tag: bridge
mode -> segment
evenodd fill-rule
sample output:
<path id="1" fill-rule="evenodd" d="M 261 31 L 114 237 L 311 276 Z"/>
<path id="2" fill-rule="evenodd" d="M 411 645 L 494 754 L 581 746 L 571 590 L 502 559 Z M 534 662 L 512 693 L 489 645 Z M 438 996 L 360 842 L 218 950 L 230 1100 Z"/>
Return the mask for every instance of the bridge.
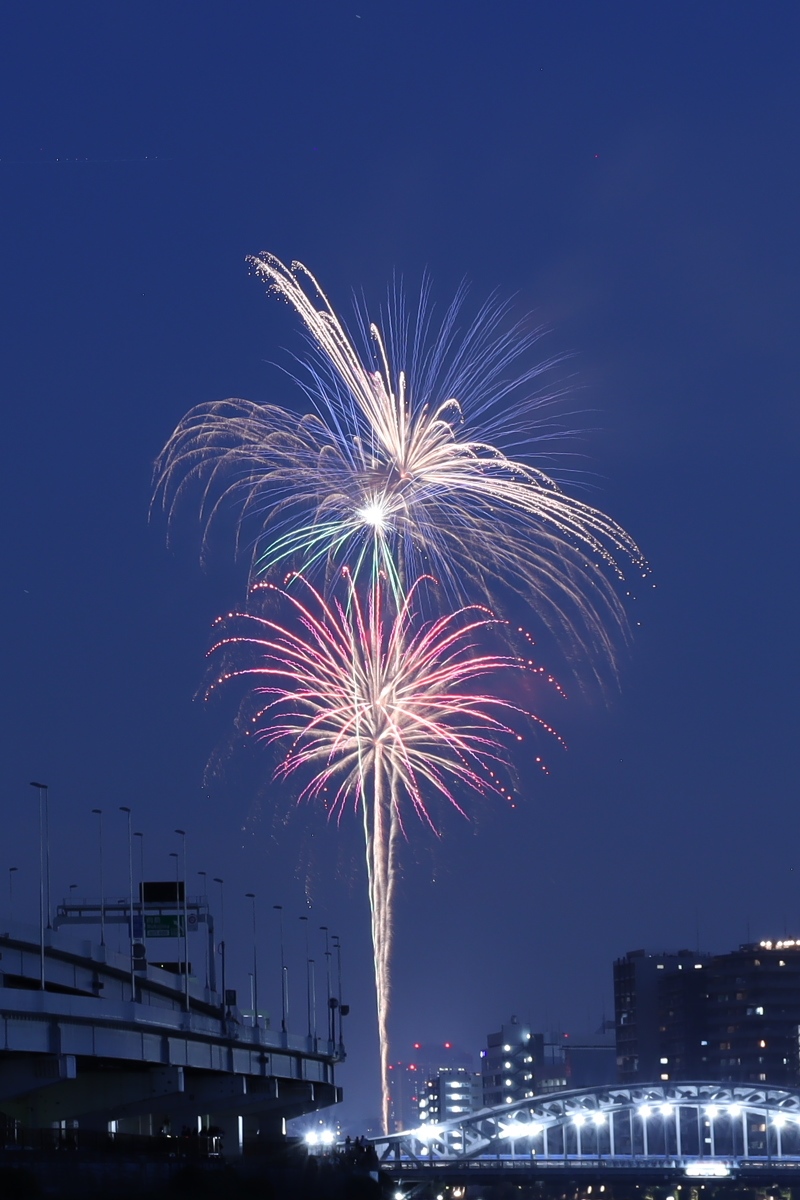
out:
<path id="1" fill-rule="evenodd" d="M 594 1183 L 678 1183 L 682 1180 L 698 1183 L 736 1179 L 781 1187 L 800 1184 L 800 1089 L 704 1082 L 675 1083 L 605 1086 L 549 1094 L 490 1109 L 483 1109 L 449 1121 L 372 1139 L 383 1170 L 400 1184 L 454 1184 L 506 1179 L 527 1183 L 546 1180 Z"/>
<path id="2" fill-rule="evenodd" d="M 187 972 L 178 974 L 128 954 L 117 953 L 101 942 L 78 939 L 59 928 L 37 929 L 9 921 L 0 932 L 0 1108 L 6 1128 L 78 1130 L 147 1135 L 186 1127 L 200 1134 L 212 1127 L 223 1134 L 226 1156 L 241 1152 L 244 1139 L 268 1137 L 280 1132 L 284 1120 L 339 1102 L 342 1094 L 335 1081 L 335 1069 L 345 1056 L 341 1038 L 334 1042 L 332 1023 L 325 1039 L 271 1029 L 266 1016 L 254 1011 L 249 1018 L 237 1008 L 233 991 L 225 997 Z M 104 920 L 127 919 L 125 901 L 103 906 Z M 59 911 L 62 924 L 72 914 L 64 904 Z"/>

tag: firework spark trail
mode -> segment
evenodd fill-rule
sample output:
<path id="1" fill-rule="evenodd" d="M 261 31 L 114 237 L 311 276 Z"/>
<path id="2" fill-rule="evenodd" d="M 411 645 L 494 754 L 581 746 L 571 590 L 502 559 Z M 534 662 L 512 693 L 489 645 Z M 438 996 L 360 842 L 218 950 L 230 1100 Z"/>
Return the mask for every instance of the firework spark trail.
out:
<path id="1" fill-rule="evenodd" d="M 465 786 L 476 792 L 509 798 L 512 792 L 503 781 L 504 741 L 519 737 L 507 722 L 524 714 L 561 742 L 551 725 L 509 701 L 477 690 L 484 680 L 509 670 L 542 672 L 528 657 L 488 652 L 480 646 L 488 629 L 501 623 L 485 608 L 475 605 L 429 620 L 419 618 L 420 579 L 413 583 L 397 611 L 387 585 L 380 577 L 364 603 L 349 572 L 345 572 L 347 600 L 328 599 L 304 579 L 296 578 L 307 598 L 266 583 L 255 585 L 254 591 L 275 593 L 289 607 L 290 622 L 252 613 L 231 613 L 218 621 L 225 632 L 209 653 L 227 660 L 208 692 L 236 677 L 250 682 L 259 707 L 249 721 L 249 732 L 267 744 L 288 740 L 288 747 L 275 772 L 279 778 L 303 772 L 311 775 L 300 791 L 300 799 L 321 799 L 332 818 L 340 819 L 348 806 L 361 810 L 367 863 L 379 1026 L 384 1123 L 388 1129 L 388 1018 L 391 983 L 390 964 L 397 839 L 408 818 L 403 802 L 434 831 L 437 827 L 430 802 L 437 797 L 464 813 L 453 788 Z M 236 665 L 243 654 L 249 665 Z"/>
<path id="2" fill-rule="evenodd" d="M 401 294 L 396 294 L 380 326 L 359 317 L 365 348 L 361 355 L 313 276 L 299 263 L 289 267 L 267 253 L 250 260 L 258 274 L 301 317 L 312 351 L 298 380 L 314 410 L 302 417 L 276 406 L 234 399 L 196 406 L 178 425 L 156 464 L 156 493 L 171 516 L 188 489 L 200 485 L 206 534 L 230 503 L 239 509 L 238 537 L 247 540 L 250 518 L 255 519 L 254 577 L 287 562 L 308 573 L 317 566 L 335 577 L 337 564 L 348 563 L 354 574 L 385 572 L 400 599 L 404 580 L 432 569 L 456 604 L 471 598 L 475 585 L 488 598 L 497 579 L 517 590 L 565 644 L 581 649 L 592 664 L 614 663 L 616 647 L 628 624 L 616 587 L 624 557 L 644 571 L 642 554 L 629 534 L 604 513 L 564 493 L 553 478 L 518 455 L 548 456 L 561 434 L 550 421 L 547 395 L 519 396 L 549 365 L 519 372 L 514 363 L 536 338 L 518 325 L 507 327 L 505 308 L 489 301 L 468 331 L 460 335 L 457 320 L 463 295 L 457 295 L 438 332 L 432 331 L 427 291 L 424 287 L 416 317 L 409 314 Z"/>
<path id="3" fill-rule="evenodd" d="M 172 521 L 185 494 L 199 487 L 206 551 L 216 519 L 233 508 L 238 549 L 250 542 L 252 580 L 267 580 L 277 568 L 296 567 L 325 581 L 306 603 L 285 592 L 300 632 L 259 616 L 239 614 L 237 620 L 257 623 L 248 635 L 225 637 L 216 650 L 254 649 L 258 665 L 228 673 L 252 676 L 268 700 L 254 721 L 254 732 L 268 742 L 287 737 L 291 744 L 277 774 L 316 770 L 300 797 L 321 799 L 338 819 L 351 799 L 362 814 L 368 870 L 386 1124 L 388 1120 L 388 1017 L 395 861 L 406 806 L 435 828 L 425 797 L 431 793 L 458 807 L 452 784 L 505 794 L 496 772 L 507 727 L 502 712 L 515 707 L 496 697 L 472 695 L 469 686 L 504 667 L 534 669 L 530 660 L 480 653 L 472 639 L 495 620 L 485 609 L 460 607 L 478 593 L 490 599 L 497 584 L 516 590 L 572 657 L 601 680 L 628 628 L 617 586 L 626 558 L 642 573 L 647 567 L 632 537 L 601 511 L 565 494 L 545 470 L 565 435 L 551 417 L 552 399 L 539 382 L 552 363 L 521 371 L 516 364 L 538 336 L 508 321 L 508 308 L 490 300 L 463 333 L 459 327 L 463 288 L 434 330 L 426 282 L 415 314 L 396 288 L 379 324 L 357 309 L 360 351 L 310 272 L 264 253 L 250 260 L 256 272 L 301 318 L 311 350 L 295 379 L 312 407 L 303 417 L 276 406 L 235 399 L 197 406 L 180 422 L 155 465 L 155 493 Z M 457 613 L 422 622 L 410 609 L 420 584 L 405 584 L 433 569 Z M 347 582 L 345 601 L 335 599 L 344 566 Z"/>

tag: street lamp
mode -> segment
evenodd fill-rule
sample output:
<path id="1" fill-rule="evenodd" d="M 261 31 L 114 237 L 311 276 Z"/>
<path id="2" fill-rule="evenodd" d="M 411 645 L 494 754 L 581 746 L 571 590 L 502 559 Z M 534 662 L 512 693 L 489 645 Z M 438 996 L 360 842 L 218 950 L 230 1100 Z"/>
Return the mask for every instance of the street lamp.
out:
<path id="1" fill-rule="evenodd" d="M 39 839 L 40 843 L 39 888 L 40 963 L 40 987 L 43 991 L 45 987 L 44 929 L 45 925 L 44 911 L 45 911 L 44 857 L 45 801 L 48 789 L 46 784 L 31 781 L 30 786 L 37 789 L 39 802 Z"/>
<path id="2" fill-rule="evenodd" d="M 288 977 L 285 963 L 284 940 L 283 905 L 278 904 L 272 907 L 279 913 L 280 946 L 281 980 L 282 1012 L 282 1032 L 287 1033 L 288 1009 Z"/>
<path id="3" fill-rule="evenodd" d="M 187 898 L 188 884 L 186 850 L 186 832 L 181 829 L 175 829 L 175 833 L 181 837 L 182 841 L 183 873 L 183 906 L 184 928 L 184 946 L 185 1004 L 187 1013 L 190 1007 L 189 996 L 189 980 L 188 915 Z"/>
<path id="4" fill-rule="evenodd" d="M 333 998 L 331 992 L 331 955 L 329 937 L 329 929 L 327 925 L 324 925 L 319 928 L 325 935 L 326 982 L 326 998 L 328 1029 L 328 1038 L 331 1043 L 335 1040 L 335 1033 L 333 1027 L 335 1019 L 335 1010 L 331 1002 Z"/>
<path id="5" fill-rule="evenodd" d="M 208 991 L 210 987 L 209 974 L 209 940 L 206 935 L 205 939 L 205 987 Z M 203 889 L 202 894 L 206 909 L 206 925 L 208 920 L 207 901 L 207 871 L 198 869 L 197 874 L 203 879 Z M 198 933 L 199 931 L 199 919 L 198 921 Z"/>
<path id="6" fill-rule="evenodd" d="M 186 829 L 174 829 L 181 840 L 182 857 L 184 857 L 184 1002 L 187 1014 L 190 1009 L 190 1000 L 188 1000 L 188 911 L 186 905 L 187 882 L 186 869 Z M 178 875 L 178 854 L 175 854 L 175 907 L 178 907 L 180 892 L 180 883 Z"/>
<path id="7" fill-rule="evenodd" d="M 105 914 L 104 891 L 103 850 L 103 810 L 100 808 L 95 808 L 91 811 L 98 816 L 99 838 L 100 891 L 100 908 L 101 946 L 105 946 Z"/>
<path id="8" fill-rule="evenodd" d="M 314 961 L 310 956 L 308 915 L 304 915 L 298 919 L 305 924 L 305 933 L 307 976 L 307 998 L 308 1032 L 309 1039 L 316 1036 L 316 1030 L 315 997 L 314 993 L 315 989 L 313 970 Z"/>
<path id="9" fill-rule="evenodd" d="M 44 803 L 44 814 L 43 827 L 41 821 L 41 806 L 40 810 L 40 844 L 43 838 L 45 847 L 46 863 L 43 875 L 45 883 L 44 900 L 44 908 L 47 918 L 46 924 L 48 929 L 52 929 L 51 916 L 51 883 L 50 860 L 49 811 L 49 784 L 31 781 L 30 785 L 39 791 L 40 806 L 43 795 Z"/>
<path id="10" fill-rule="evenodd" d="M 258 984 L 257 961 L 257 939 L 256 916 L 256 898 L 254 893 L 246 893 L 246 898 L 251 899 L 252 905 L 253 956 L 253 1005 L 254 1013 L 253 1020 L 254 1028 L 257 1028 L 259 1024 L 258 1013 Z"/>
<path id="11" fill-rule="evenodd" d="M 139 864 L 140 868 L 139 881 L 139 906 L 140 928 L 140 938 L 144 945 L 146 939 L 144 912 L 144 834 L 140 831 L 134 831 L 133 837 L 139 839 Z"/>
<path id="12" fill-rule="evenodd" d="M 342 1001 L 342 972 L 341 943 L 339 935 L 332 934 L 333 947 L 336 953 L 337 961 L 337 994 L 339 1017 L 339 1039 L 340 1047 L 343 1042 L 343 1037 L 342 1018 L 345 1014 L 343 1010 Z"/>
<path id="13" fill-rule="evenodd" d="M 130 806 L 120 806 L 120 811 L 127 814 L 128 844 L 129 874 L 129 931 L 130 953 L 130 973 L 131 995 L 132 1002 L 136 1000 L 136 990 L 134 948 L 133 913 L 133 863 L 132 818 Z"/>
<path id="14" fill-rule="evenodd" d="M 214 877 L 213 881 L 219 885 L 220 893 L 220 936 L 219 951 L 221 959 L 221 982 L 222 996 L 221 1013 L 223 1020 L 226 1014 L 226 981 L 225 958 L 224 923 L 224 879 L 220 877 Z"/>

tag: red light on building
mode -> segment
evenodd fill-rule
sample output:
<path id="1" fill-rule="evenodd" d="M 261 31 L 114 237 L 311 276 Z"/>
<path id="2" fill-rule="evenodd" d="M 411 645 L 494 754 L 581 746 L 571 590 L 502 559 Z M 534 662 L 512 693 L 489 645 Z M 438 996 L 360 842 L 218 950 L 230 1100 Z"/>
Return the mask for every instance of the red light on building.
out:
<path id="1" fill-rule="evenodd" d="M 447 1042 L 445 1044 L 444 1042 L 444 1047 L 449 1050 L 451 1047 L 451 1043 Z"/>

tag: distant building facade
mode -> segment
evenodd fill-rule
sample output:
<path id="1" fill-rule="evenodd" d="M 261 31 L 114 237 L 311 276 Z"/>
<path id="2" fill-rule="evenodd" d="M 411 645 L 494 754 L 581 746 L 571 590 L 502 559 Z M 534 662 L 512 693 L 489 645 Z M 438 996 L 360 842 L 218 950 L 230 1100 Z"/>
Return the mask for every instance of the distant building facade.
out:
<path id="1" fill-rule="evenodd" d="M 426 1080 L 422 1087 L 418 1102 L 418 1126 L 429 1124 L 435 1125 L 453 1118 L 462 1117 L 482 1107 L 482 1076 L 464 1067 L 446 1067 L 438 1069 L 437 1073 Z"/>
<path id="2" fill-rule="evenodd" d="M 708 973 L 708 991 L 706 1004 L 707 1058 L 709 1077 L 730 1082 L 800 1086 L 800 940 L 777 940 L 741 946 L 737 951 L 713 958 Z"/>
<path id="3" fill-rule="evenodd" d="M 785 939 L 742 945 L 737 951 L 715 956 L 684 951 L 674 954 L 649 954 L 644 951 L 633 951 L 614 964 L 616 1048 L 619 1082 L 714 1080 L 725 1082 L 800 1086 L 800 940 Z"/>
<path id="4" fill-rule="evenodd" d="M 695 1072 L 701 1064 L 702 1021 L 699 1011 L 704 993 L 704 974 L 711 956 L 684 950 L 673 953 L 650 953 L 644 950 L 634 950 L 614 962 L 615 1037 L 616 1043 L 617 1078 L 620 1083 L 649 1082 L 679 1078 L 700 1078 Z M 680 1068 L 669 1066 L 680 1061 Z"/>
<path id="5" fill-rule="evenodd" d="M 412 1047 L 412 1057 L 407 1061 L 400 1061 L 390 1064 L 389 1070 L 390 1090 L 390 1130 L 396 1132 L 416 1128 L 421 1122 L 421 1114 L 428 1106 L 420 1104 L 427 1094 L 426 1085 L 448 1071 L 463 1071 L 470 1076 L 473 1065 L 473 1055 L 452 1043 L 429 1043 L 415 1042 Z"/>
<path id="6" fill-rule="evenodd" d="M 543 1038 L 541 1034 L 534 1035 L 529 1026 L 512 1016 L 508 1023 L 502 1025 L 500 1031 L 488 1035 L 486 1048 L 481 1052 L 481 1066 L 483 1103 L 484 1107 L 494 1107 L 532 1097 L 535 1093 L 537 1068 L 541 1071 L 543 1060 Z"/>

